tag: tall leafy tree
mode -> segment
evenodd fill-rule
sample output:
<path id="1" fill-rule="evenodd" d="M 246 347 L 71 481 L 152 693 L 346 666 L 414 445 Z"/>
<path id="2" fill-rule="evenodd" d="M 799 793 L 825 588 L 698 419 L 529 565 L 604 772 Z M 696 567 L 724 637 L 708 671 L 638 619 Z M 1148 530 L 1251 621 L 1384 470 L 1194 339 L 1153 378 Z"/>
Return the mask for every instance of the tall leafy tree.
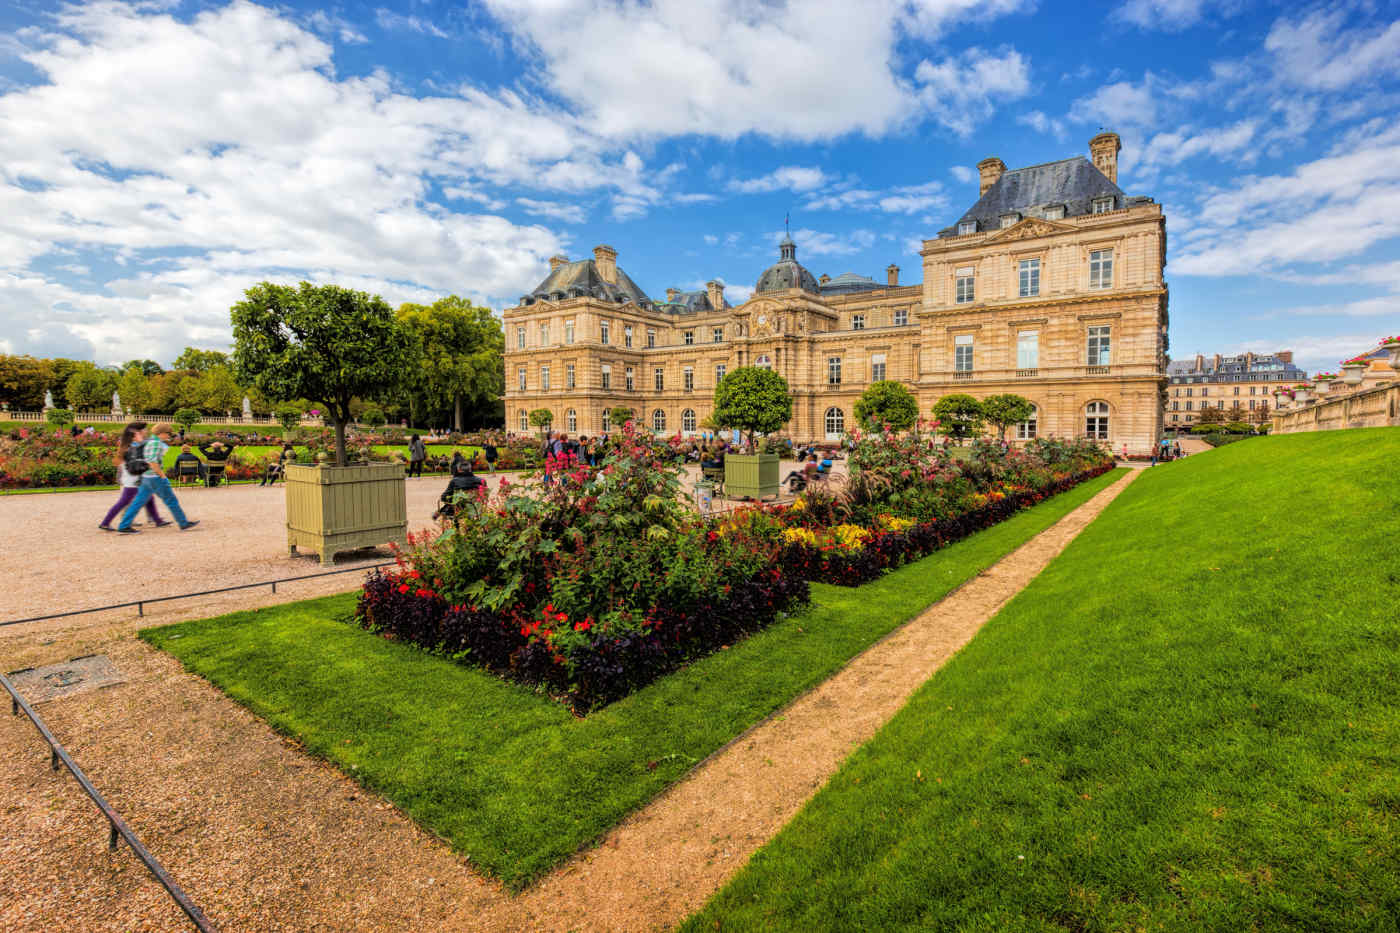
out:
<path id="1" fill-rule="evenodd" d="M 504 335 L 501 323 L 488 308 L 474 306 L 466 299 L 453 295 L 435 301 L 432 305 L 403 304 L 396 314 L 413 342 L 413 352 L 417 359 L 413 367 L 413 378 L 404 388 L 410 395 L 416 414 L 451 409 L 454 430 L 463 431 L 466 409 L 492 409 L 504 390 Z"/>
<path id="2" fill-rule="evenodd" d="M 872 383 L 857 401 L 854 407 L 854 413 L 861 424 L 869 426 L 889 425 L 893 430 L 903 431 L 913 426 L 918 417 L 918 403 L 914 396 L 902 383 L 892 380 L 883 380 Z"/>
<path id="3" fill-rule="evenodd" d="M 768 369 L 750 366 L 738 368 L 728 373 L 715 389 L 713 418 L 722 428 L 736 428 L 746 433 L 752 445 L 755 433 L 770 433 L 778 431 L 792 418 L 792 399 L 787 382 L 781 375 Z"/>
<path id="4" fill-rule="evenodd" d="M 940 423 L 940 431 L 946 436 L 954 438 L 959 442 L 979 432 L 983 423 L 982 404 L 974 397 L 960 392 L 941 397 L 933 407 L 933 413 Z"/>
<path id="5" fill-rule="evenodd" d="M 140 368 L 128 366 L 118 379 L 117 391 L 119 392 L 123 405 L 128 411 L 136 413 L 152 412 L 154 398 L 153 379 Z"/>
<path id="6" fill-rule="evenodd" d="M 86 367 L 79 369 L 70 376 L 65 386 L 65 395 L 70 407 L 79 411 L 109 408 L 116 381 L 113 375 L 90 364 Z"/>
<path id="7" fill-rule="evenodd" d="M 984 420 L 997 430 L 999 438 L 1004 439 L 1007 429 L 1012 425 L 1028 420 L 1034 410 L 1034 405 L 1027 399 L 1018 395 L 1008 393 L 991 395 L 981 400 L 981 407 Z"/>
<path id="8" fill-rule="evenodd" d="M 244 394 L 229 366 L 215 366 L 206 371 L 199 379 L 201 394 L 201 409 L 211 414 L 228 413 L 241 408 L 241 401 Z"/>
<path id="9" fill-rule="evenodd" d="M 81 370 L 95 368 L 91 361 L 77 360 L 65 358 L 54 358 L 47 361 L 50 365 L 51 373 L 51 380 L 47 389 L 52 392 L 56 407 L 74 408 L 72 401 L 67 398 L 66 391 L 67 384 L 72 375 Z"/>
<path id="10" fill-rule="evenodd" d="M 49 389 L 53 378 L 53 367 L 51 361 L 28 356 L 0 355 L 0 401 L 15 409 L 38 410 L 42 405 L 45 391 Z"/>
<path id="11" fill-rule="evenodd" d="M 397 389 L 413 362 L 412 341 L 390 307 L 382 298 L 332 285 L 318 286 L 303 282 L 296 288 L 264 282 L 245 291 L 245 298 L 231 308 L 234 342 L 234 368 L 237 379 L 260 389 L 271 401 L 308 399 L 318 403 L 335 429 L 337 467 L 347 465 L 345 435 L 354 397 L 376 398 Z"/>
<path id="12" fill-rule="evenodd" d="M 139 370 L 144 376 L 152 376 L 159 375 L 165 371 L 159 364 L 152 360 L 148 359 L 137 360 L 133 359 L 122 365 L 121 369 L 123 373 L 133 369 Z"/>
<path id="13" fill-rule="evenodd" d="M 229 367 L 230 361 L 228 354 L 213 350 L 203 350 L 191 347 L 186 347 L 173 363 L 171 368 L 201 374 L 217 366 Z"/>

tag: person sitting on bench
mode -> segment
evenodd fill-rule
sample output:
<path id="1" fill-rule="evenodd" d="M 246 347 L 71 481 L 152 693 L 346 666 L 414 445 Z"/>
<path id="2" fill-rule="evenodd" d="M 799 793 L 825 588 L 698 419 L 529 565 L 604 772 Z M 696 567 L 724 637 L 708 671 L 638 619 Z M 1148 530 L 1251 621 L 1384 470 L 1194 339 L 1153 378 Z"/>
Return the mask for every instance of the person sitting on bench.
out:
<path id="1" fill-rule="evenodd" d="M 176 478 L 193 477 L 201 481 L 204 476 L 204 463 L 191 450 L 190 445 L 183 445 L 180 453 L 174 460 Z"/>
<path id="2" fill-rule="evenodd" d="M 206 462 L 205 475 L 206 484 L 210 486 L 216 486 L 220 478 L 224 475 L 227 463 L 232 451 L 232 443 L 228 444 L 216 440 L 209 444 L 201 445 L 198 449 L 205 458 Z M 215 469 L 209 469 L 212 464 Z"/>

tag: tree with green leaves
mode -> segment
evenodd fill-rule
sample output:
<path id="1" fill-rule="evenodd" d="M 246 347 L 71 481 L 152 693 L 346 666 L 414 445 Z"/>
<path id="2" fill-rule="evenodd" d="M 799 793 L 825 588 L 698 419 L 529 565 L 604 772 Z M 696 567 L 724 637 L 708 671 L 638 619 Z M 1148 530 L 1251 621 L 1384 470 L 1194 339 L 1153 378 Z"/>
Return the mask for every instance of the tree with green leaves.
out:
<path id="1" fill-rule="evenodd" d="M 386 423 L 387 419 L 383 411 L 376 406 L 367 406 L 361 413 L 359 418 L 360 422 L 369 427 L 374 428 L 382 427 Z"/>
<path id="2" fill-rule="evenodd" d="M 1197 417 L 1198 424 L 1212 424 L 1223 423 L 1227 420 L 1224 411 L 1214 407 L 1210 407 L 1208 403 L 1204 403 Z"/>
<path id="3" fill-rule="evenodd" d="M 26 355 L 0 355 L 0 401 L 12 408 L 20 410 L 37 410 L 42 407 L 45 393 L 51 384 L 53 376 L 52 362 Z"/>
<path id="4" fill-rule="evenodd" d="M 966 394 L 956 393 L 941 397 L 933 407 L 933 414 L 940 423 L 939 430 L 946 436 L 957 440 L 960 445 L 963 440 L 981 431 L 983 420 L 982 404 L 974 397 Z"/>
<path id="5" fill-rule="evenodd" d="M 620 430 L 627 422 L 635 419 L 635 413 L 632 408 L 625 406 L 616 406 L 609 410 L 610 424 L 614 430 Z"/>
<path id="6" fill-rule="evenodd" d="M 127 367 L 118 379 L 117 389 L 123 404 L 128 411 L 135 413 L 151 412 L 153 399 L 152 380 L 142 369 L 135 367 Z"/>
<path id="7" fill-rule="evenodd" d="M 199 377 L 200 403 L 199 407 L 208 413 L 228 413 L 240 408 L 244 393 L 229 366 L 216 366 L 209 369 Z"/>
<path id="8" fill-rule="evenodd" d="M 164 370 L 159 364 L 152 360 L 148 359 L 136 360 L 134 359 L 127 362 L 120 367 L 123 374 L 132 370 L 137 370 L 144 376 L 154 376 L 162 374 Z"/>
<path id="9" fill-rule="evenodd" d="M 336 467 L 347 466 L 346 427 L 350 420 L 350 404 L 356 396 L 374 398 L 398 389 L 412 363 L 411 341 L 388 304 L 382 298 L 332 285 L 316 286 L 304 281 L 296 288 L 264 282 L 245 291 L 245 299 L 231 308 L 236 378 L 261 390 L 270 399 L 281 401 L 307 399 L 319 404 L 335 431 Z"/>
<path id="10" fill-rule="evenodd" d="M 981 407 L 984 420 L 997 430 L 999 438 L 1004 440 L 1007 429 L 1012 425 L 1027 421 L 1036 409 L 1028 399 L 1018 395 L 1008 393 L 991 395 L 981 401 Z"/>
<path id="11" fill-rule="evenodd" d="M 300 407 L 291 403 L 283 403 L 276 407 L 274 415 L 285 431 L 291 431 L 299 426 L 303 412 Z"/>
<path id="12" fill-rule="evenodd" d="M 528 420 L 531 425 L 540 428 L 542 435 L 553 422 L 554 417 L 552 411 L 546 408 L 538 408 L 529 412 L 528 416 Z"/>
<path id="13" fill-rule="evenodd" d="M 61 358 L 54 358 L 46 361 L 49 365 L 51 373 L 51 380 L 48 389 L 53 394 L 55 406 L 59 407 L 74 408 L 73 403 L 66 397 L 66 388 L 68 380 L 77 372 L 81 370 L 94 368 L 94 364 L 90 361 Z"/>
<path id="14" fill-rule="evenodd" d="M 180 408 L 174 414 L 172 420 L 180 427 L 187 432 L 193 429 L 202 419 L 202 413 L 198 409 L 192 408 Z"/>
<path id="15" fill-rule="evenodd" d="M 202 374 L 217 366 L 227 367 L 231 364 L 227 353 L 213 350 L 202 350 L 191 347 L 186 347 L 173 363 L 171 368 L 175 370 L 182 370 L 197 374 Z"/>
<path id="16" fill-rule="evenodd" d="M 426 412 L 451 409 L 454 430 L 463 431 L 465 408 L 481 409 L 492 407 L 504 391 L 504 335 L 501 323 L 488 308 L 475 306 L 467 300 L 454 295 L 440 299 L 429 306 L 409 303 L 401 306 L 395 314 L 413 342 L 414 378 L 405 388 L 414 407 Z"/>
<path id="17" fill-rule="evenodd" d="M 71 410 L 63 408 L 53 408 L 45 411 L 45 419 L 48 424 L 56 428 L 60 428 L 72 424 L 74 420 L 74 414 Z"/>
<path id="18" fill-rule="evenodd" d="M 904 431 L 913 426 L 918 417 L 918 403 L 912 393 L 900 382 L 893 380 L 881 380 L 871 384 L 857 401 L 854 407 L 854 413 L 859 423 L 871 428 L 887 425 L 894 431 Z"/>
<path id="19" fill-rule="evenodd" d="M 109 409 L 115 385 L 113 375 L 90 364 L 86 367 L 79 369 L 70 376 L 65 386 L 65 393 L 69 406 L 78 410 Z"/>
<path id="20" fill-rule="evenodd" d="M 751 446 L 756 433 L 768 434 L 778 431 L 792 418 L 792 399 L 787 382 L 781 375 L 767 368 L 748 366 L 738 368 L 725 375 L 715 390 L 713 418 L 720 427 L 741 430 L 747 434 Z"/>

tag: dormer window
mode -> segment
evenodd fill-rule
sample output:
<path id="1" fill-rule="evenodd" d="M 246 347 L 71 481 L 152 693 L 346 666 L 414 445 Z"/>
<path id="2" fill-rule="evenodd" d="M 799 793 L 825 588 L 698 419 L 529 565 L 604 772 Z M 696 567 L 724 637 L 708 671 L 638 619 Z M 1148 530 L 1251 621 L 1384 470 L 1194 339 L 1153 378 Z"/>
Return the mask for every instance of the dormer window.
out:
<path id="1" fill-rule="evenodd" d="M 1044 213 L 1044 218 L 1048 220 L 1062 220 L 1065 215 L 1065 209 L 1063 205 L 1053 205 L 1045 208 Z"/>
<path id="2" fill-rule="evenodd" d="M 1092 203 L 1092 212 L 1096 214 L 1108 212 L 1114 210 L 1114 199 L 1111 195 L 1107 197 L 1099 198 L 1094 199 Z"/>
<path id="3" fill-rule="evenodd" d="M 977 223 L 974 219 L 967 221 L 963 221 L 958 224 L 958 235 L 965 235 L 977 232 Z"/>
<path id="4" fill-rule="evenodd" d="M 1013 226 L 1021 219 L 1019 213 L 1007 213 L 1000 216 L 1000 227 L 1003 229 Z"/>

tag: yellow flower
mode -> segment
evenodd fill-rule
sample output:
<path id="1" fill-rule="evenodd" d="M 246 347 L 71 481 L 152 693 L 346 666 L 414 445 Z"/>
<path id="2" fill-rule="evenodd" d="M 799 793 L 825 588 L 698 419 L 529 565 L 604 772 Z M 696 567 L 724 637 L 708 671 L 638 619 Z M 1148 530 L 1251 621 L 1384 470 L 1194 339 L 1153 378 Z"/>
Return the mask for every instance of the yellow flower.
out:
<path id="1" fill-rule="evenodd" d="M 801 527 L 786 528 L 782 533 L 782 537 L 785 543 L 792 544 L 800 544 L 811 547 L 817 547 L 818 540 L 814 532 L 809 529 Z"/>

